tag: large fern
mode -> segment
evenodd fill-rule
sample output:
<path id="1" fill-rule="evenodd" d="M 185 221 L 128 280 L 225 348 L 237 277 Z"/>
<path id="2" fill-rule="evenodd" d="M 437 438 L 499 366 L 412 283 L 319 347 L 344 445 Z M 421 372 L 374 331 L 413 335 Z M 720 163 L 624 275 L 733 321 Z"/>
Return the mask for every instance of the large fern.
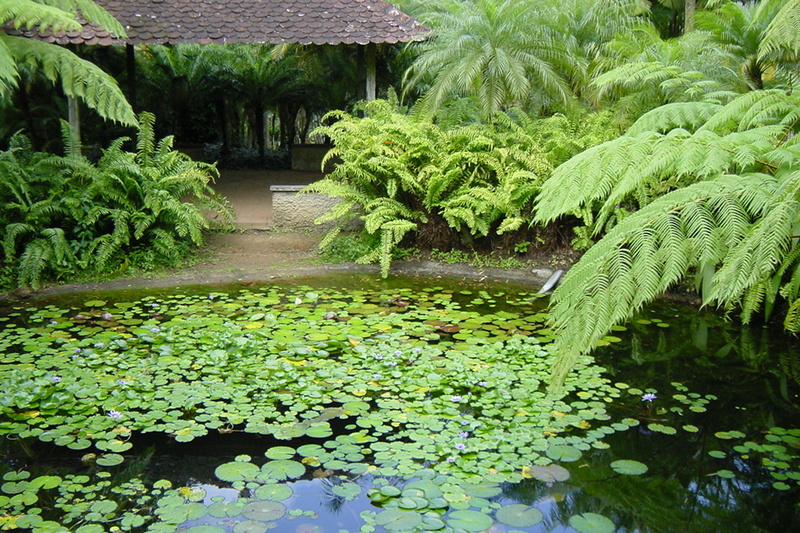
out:
<path id="1" fill-rule="evenodd" d="M 687 112 L 692 106 L 671 104 L 640 119 L 652 129 L 634 126 L 634 133 L 582 153 L 558 168 L 543 186 L 537 209 L 537 220 L 547 221 L 564 214 L 597 208 L 596 230 L 611 228 L 569 272 L 553 295 L 552 321 L 559 335 L 555 347 L 559 354 L 554 373 L 554 385 L 558 385 L 581 353 L 592 349 L 612 325 L 622 321 L 675 284 L 694 273 L 706 304 L 741 309 L 741 318 L 747 322 L 758 309 L 771 310 L 779 294 L 793 302 L 798 298 L 800 255 L 796 242 L 800 224 L 800 142 L 797 132 L 800 115 L 800 97 L 779 91 L 754 91 L 718 108 L 697 104 L 695 116 Z M 631 211 L 614 224 L 610 213 L 626 201 Z M 797 330 L 796 303 L 787 317 L 787 327 Z M 658 191 L 658 195 L 635 194 L 648 187 Z M 677 128 L 661 133 L 680 123 L 693 129 Z"/>
<path id="2" fill-rule="evenodd" d="M 392 249 L 404 238 L 412 236 L 429 246 L 445 232 L 450 243 L 457 242 L 459 236 L 483 237 L 517 229 L 529 215 L 533 197 L 542 181 L 552 169 L 535 136 L 506 114 L 494 124 L 461 126 L 445 130 L 426 118 L 400 113 L 391 102 L 375 101 L 365 105 L 366 117 L 362 118 L 340 112 L 330 113 L 326 120 L 337 121 L 316 131 L 333 139 L 334 146 L 325 161 L 338 160 L 336 167 L 326 178 L 306 188 L 306 192 L 320 192 L 339 198 L 343 201 L 318 222 L 361 217 L 367 232 L 381 235 L 377 245 L 358 260 L 364 262 L 379 261 L 385 277 L 390 266 Z M 321 244 L 327 246 L 341 227 L 341 223 Z"/>
<path id="3" fill-rule="evenodd" d="M 9 34 L 4 28 L 61 31 L 73 31 L 82 29 L 79 19 L 100 24 L 118 37 L 125 37 L 124 28 L 102 8 L 90 0 L 0 0 L 0 96 L 6 95 L 16 87 L 19 68 L 27 67 L 37 70 L 52 82 L 60 81 L 65 94 L 79 98 L 104 117 L 128 125 L 136 125 L 136 117 L 114 79 L 93 64 L 79 58 L 67 49 L 60 46 Z"/>

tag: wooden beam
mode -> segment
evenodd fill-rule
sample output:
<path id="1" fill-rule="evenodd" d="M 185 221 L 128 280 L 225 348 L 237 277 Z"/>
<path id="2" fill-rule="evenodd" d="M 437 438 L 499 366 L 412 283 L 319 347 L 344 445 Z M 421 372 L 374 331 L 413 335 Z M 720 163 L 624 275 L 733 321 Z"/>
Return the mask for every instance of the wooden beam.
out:
<path id="1" fill-rule="evenodd" d="M 365 56 L 365 67 L 366 71 L 365 88 L 365 98 L 368 102 L 376 99 L 377 80 L 376 56 L 377 58 L 377 47 L 375 43 L 369 43 L 366 45 Z"/>

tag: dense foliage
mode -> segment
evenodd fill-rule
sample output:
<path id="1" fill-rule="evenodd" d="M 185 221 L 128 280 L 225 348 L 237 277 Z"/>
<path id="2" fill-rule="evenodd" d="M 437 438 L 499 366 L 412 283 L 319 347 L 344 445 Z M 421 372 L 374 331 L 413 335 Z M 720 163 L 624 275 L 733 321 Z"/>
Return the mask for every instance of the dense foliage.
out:
<path id="1" fill-rule="evenodd" d="M 83 19 L 101 24 L 115 35 L 125 37 L 124 28 L 104 10 L 90 0 L 0 0 L 0 104 L 10 96 L 19 83 L 21 71 L 35 71 L 52 83 L 59 81 L 64 94 L 80 99 L 104 117 L 130 125 L 135 124 L 136 119 L 132 110 L 113 78 L 92 63 L 82 60 L 64 47 L 9 34 L 7 29 L 32 29 L 59 31 L 81 31 L 82 27 L 77 18 L 79 13 Z"/>
<path id="2" fill-rule="evenodd" d="M 37 287 L 43 281 L 83 274 L 100 276 L 129 267 L 148 268 L 176 263 L 187 253 L 190 245 L 199 245 L 203 239 L 202 231 L 211 225 L 204 210 L 215 211 L 223 223 L 231 221 L 231 213 L 227 203 L 213 192 L 209 185 L 217 170 L 211 165 L 193 162 L 187 156 L 172 150 L 171 136 L 156 143 L 153 132 L 154 116 L 142 114 L 134 153 L 123 150 L 126 138 L 116 140 L 95 164 L 82 155 L 57 156 L 33 151 L 25 138 L 17 135 L 11 148 L 0 154 L 0 225 L 2 229 L 2 256 L 4 264 L 4 285 Z"/>
<path id="3" fill-rule="evenodd" d="M 413 236 L 415 245 L 443 249 L 458 245 L 473 246 L 476 239 L 498 236 L 524 227 L 531 215 L 532 199 L 552 170 L 552 164 L 565 156 L 608 137 L 613 130 L 600 118 L 584 123 L 585 129 L 573 137 L 579 121 L 571 123 L 564 116 L 545 120 L 533 120 L 522 112 L 501 115 L 491 124 L 458 126 L 446 129 L 424 118 L 399 112 L 389 101 L 373 101 L 364 106 L 366 116 L 362 118 L 341 112 L 331 113 L 327 118 L 335 122 L 316 131 L 331 138 L 335 146 L 327 158 L 338 160 L 335 170 L 320 181 L 308 187 L 306 192 L 321 192 L 343 200 L 319 221 L 341 220 L 321 244 L 326 247 L 352 217 L 363 219 L 366 233 L 380 235 L 379 241 L 371 251 L 359 258 L 359 262 L 380 262 L 383 275 L 387 275 L 393 250 L 403 239 Z"/>

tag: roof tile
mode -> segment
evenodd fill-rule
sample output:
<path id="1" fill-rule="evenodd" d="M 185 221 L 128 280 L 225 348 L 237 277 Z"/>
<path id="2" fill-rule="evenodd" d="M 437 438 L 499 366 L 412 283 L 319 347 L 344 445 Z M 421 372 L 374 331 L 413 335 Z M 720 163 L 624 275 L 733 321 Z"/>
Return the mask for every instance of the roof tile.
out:
<path id="1" fill-rule="evenodd" d="M 415 20 L 382 0 L 229 0 L 225 2 L 218 0 L 95 0 L 125 26 L 128 37 L 125 41 L 131 44 L 160 44 L 186 42 L 247 42 L 319 44 L 402 42 L 424 39 L 430 31 Z M 109 44 L 112 40 L 107 31 L 93 24 L 84 24 L 84 32 L 50 35 L 48 31 L 37 35 L 31 31 L 4 30 L 10 33 L 32 36 L 49 41 L 54 38 L 59 43 L 91 43 Z"/>

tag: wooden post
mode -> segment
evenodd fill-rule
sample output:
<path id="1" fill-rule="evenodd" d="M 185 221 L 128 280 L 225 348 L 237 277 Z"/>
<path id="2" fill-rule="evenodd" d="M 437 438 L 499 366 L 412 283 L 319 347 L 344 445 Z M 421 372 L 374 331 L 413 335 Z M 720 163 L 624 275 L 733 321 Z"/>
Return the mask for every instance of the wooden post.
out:
<path id="1" fill-rule="evenodd" d="M 365 62 L 366 75 L 365 84 L 365 98 L 368 102 L 376 99 L 377 78 L 376 67 L 377 48 L 375 43 L 369 43 L 366 45 Z"/>
<path id="2" fill-rule="evenodd" d="M 135 46 L 131 44 L 126 44 L 126 64 L 128 88 L 128 96 L 129 102 L 135 113 L 138 112 L 137 100 L 136 81 L 135 52 Z"/>

